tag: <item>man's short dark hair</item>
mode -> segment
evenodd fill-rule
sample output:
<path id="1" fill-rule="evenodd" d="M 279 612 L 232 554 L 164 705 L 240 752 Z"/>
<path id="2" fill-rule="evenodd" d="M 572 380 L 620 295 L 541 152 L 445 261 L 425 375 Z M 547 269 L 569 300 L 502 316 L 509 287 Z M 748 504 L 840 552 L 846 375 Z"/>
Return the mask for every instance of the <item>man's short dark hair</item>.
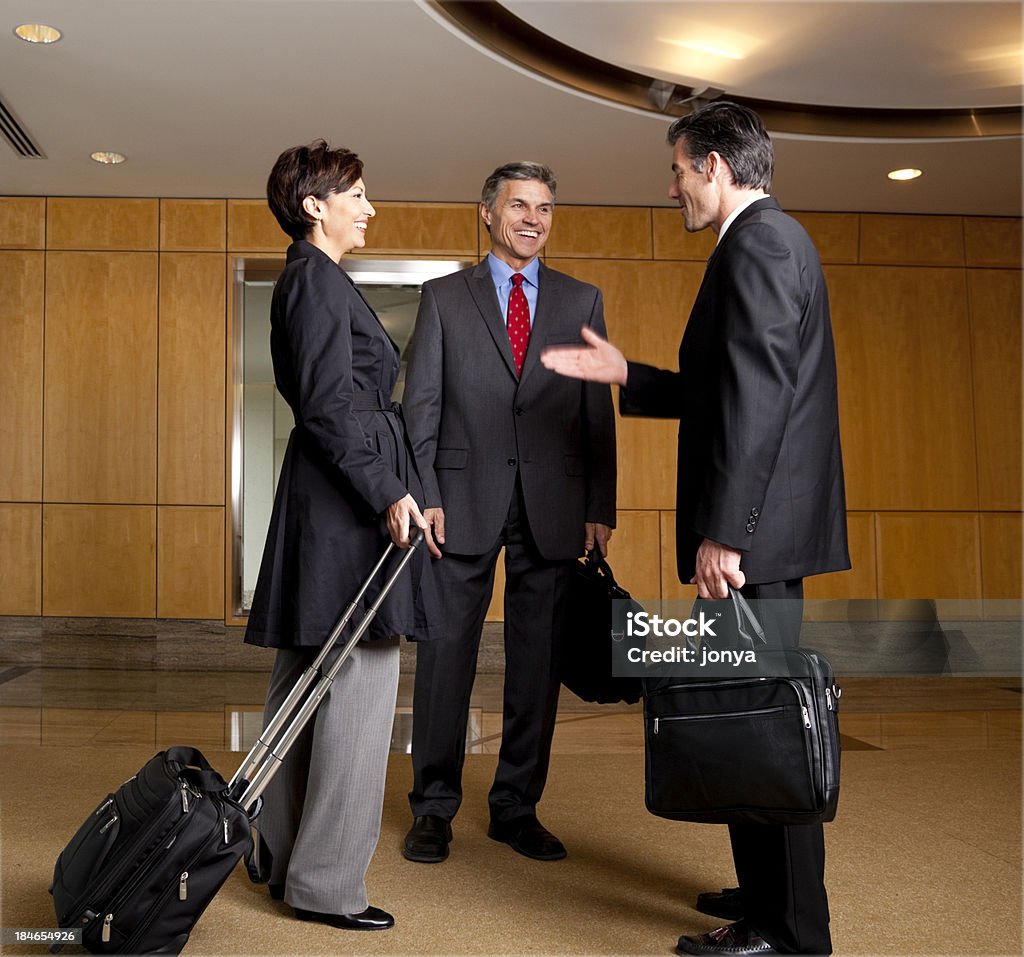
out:
<path id="1" fill-rule="evenodd" d="M 752 109 L 727 101 L 717 101 L 706 105 L 674 121 L 668 131 L 668 143 L 673 146 L 684 137 L 684 151 L 696 171 L 702 171 L 707 155 L 713 151 L 719 153 L 727 162 L 733 174 L 735 186 L 768 190 L 771 185 L 774 166 L 773 146 L 760 117 Z"/>
<path id="2" fill-rule="evenodd" d="M 323 201 L 332 193 L 346 192 L 361 177 L 363 165 L 357 154 L 344 148 L 331 149 L 322 138 L 308 145 L 291 148 L 280 154 L 267 180 L 267 203 L 283 231 L 294 240 L 305 239 L 315 220 L 303 208 L 303 200 L 310 194 Z"/>
<path id="3" fill-rule="evenodd" d="M 555 177 L 551 169 L 545 165 L 532 162 L 512 162 L 499 167 L 488 176 L 482 188 L 481 201 L 486 208 L 493 212 L 502 185 L 505 181 L 514 180 L 520 181 L 535 180 L 543 182 L 548 188 L 551 194 L 552 203 L 554 203 L 557 185 Z"/>

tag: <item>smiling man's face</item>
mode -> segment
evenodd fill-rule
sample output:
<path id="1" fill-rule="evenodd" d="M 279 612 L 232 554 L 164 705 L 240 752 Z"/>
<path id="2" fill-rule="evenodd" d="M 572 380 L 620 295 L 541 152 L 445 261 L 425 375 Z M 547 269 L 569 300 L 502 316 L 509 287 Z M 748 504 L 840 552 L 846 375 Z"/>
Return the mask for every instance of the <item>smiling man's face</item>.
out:
<path id="1" fill-rule="evenodd" d="M 549 188 L 541 180 L 505 180 L 498 193 L 493 211 L 481 204 L 481 215 L 490 228 L 492 254 L 519 272 L 541 252 L 549 235 L 553 210 L 553 202 Z"/>

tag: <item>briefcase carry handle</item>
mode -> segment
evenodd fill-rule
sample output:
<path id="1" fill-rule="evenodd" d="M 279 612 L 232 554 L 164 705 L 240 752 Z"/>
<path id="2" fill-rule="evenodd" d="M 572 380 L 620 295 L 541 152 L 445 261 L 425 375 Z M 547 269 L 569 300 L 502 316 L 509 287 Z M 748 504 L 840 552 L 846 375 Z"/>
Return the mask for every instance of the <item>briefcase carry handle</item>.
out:
<path id="1" fill-rule="evenodd" d="M 596 545 L 585 556 L 584 561 L 587 568 L 590 573 L 599 577 L 607 583 L 609 593 L 612 598 L 630 598 L 629 593 L 618 584 L 610 566 Z"/>
<path id="2" fill-rule="evenodd" d="M 241 806 L 254 817 L 257 802 L 279 767 L 288 751 L 317 709 L 341 667 L 369 627 L 385 598 L 423 540 L 423 531 L 417 527 L 410 532 L 410 544 L 388 577 L 376 598 L 342 648 L 340 653 L 327 671 L 322 670 L 327 658 L 369 587 L 383 568 L 396 545 L 390 543 L 339 619 L 316 658 L 299 679 L 280 708 L 267 725 L 229 783 L 229 791 Z"/>
<path id="3" fill-rule="evenodd" d="M 765 647 L 768 643 L 763 629 L 754 612 L 743 595 L 729 584 L 728 589 L 728 600 L 735 618 L 737 640 L 735 646 L 736 651 L 756 651 L 760 645 Z M 699 645 L 695 637 L 687 636 L 686 641 L 687 647 L 696 651 Z M 698 598 L 694 604 L 692 614 L 696 616 L 703 602 L 709 600 Z M 719 649 L 727 647 L 732 651 L 734 646 L 716 643 L 712 646 Z M 712 599 L 712 607 L 718 608 L 724 600 Z"/>
<path id="4" fill-rule="evenodd" d="M 763 629 L 745 597 L 738 590 L 728 585 L 729 594 L 736 616 L 740 650 L 755 650 L 755 640 L 762 645 L 767 645 L 767 640 Z"/>

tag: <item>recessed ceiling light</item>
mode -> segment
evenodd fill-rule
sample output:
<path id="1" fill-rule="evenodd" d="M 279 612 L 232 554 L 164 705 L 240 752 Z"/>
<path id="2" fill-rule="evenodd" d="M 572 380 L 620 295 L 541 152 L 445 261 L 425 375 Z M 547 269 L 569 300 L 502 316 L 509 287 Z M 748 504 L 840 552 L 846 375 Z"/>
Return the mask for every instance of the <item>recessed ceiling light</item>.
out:
<path id="1" fill-rule="evenodd" d="M 96 151 L 91 154 L 91 159 L 102 164 L 119 164 L 125 162 L 126 158 L 123 154 L 111 151 Z"/>
<path id="2" fill-rule="evenodd" d="M 891 171 L 886 175 L 889 179 L 897 181 L 904 181 L 916 179 L 922 175 L 922 170 L 914 168 L 904 168 Z"/>
<path id="3" fill-rule="evenodd" d="M 34 23 L 18 25 L 13 31 L 17 36 L 27 42 L 42 44 L 51 44 L 61 39 L 62 35 L 60 30 L 49 25 Z"/>

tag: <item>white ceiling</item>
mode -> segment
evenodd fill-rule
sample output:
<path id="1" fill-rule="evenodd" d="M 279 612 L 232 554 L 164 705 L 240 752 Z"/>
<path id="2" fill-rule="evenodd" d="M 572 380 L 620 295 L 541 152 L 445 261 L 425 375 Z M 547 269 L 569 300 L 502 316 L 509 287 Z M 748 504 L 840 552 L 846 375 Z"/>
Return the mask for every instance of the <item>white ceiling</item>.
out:
<path id="1" fill-rule="evenodd" d="M 669 152 L 663 141 L 668 118 L 596 101 L 508 64 L 460 34 L 424 2 L 400 0 L 0 0 L 0 95 L 48 157 L 25 160 L 0 141 L 0 194 L 261 197 L 267 172 L 281 149 L 321 136 L 361 153 L 371 200 L 475 201 L 484 175 L 509 158 L 547 161 L 558 174 L 561 203 L 667 204 Z M 505 5 L 538 28 L 574 48 L 625 67 L 691 86 L 714 85 L 738 96 L 840 106 L 933 108 L 1011 106 L 1021 103 L 1021 6 L 1016 3 L 727 3 L 553 2 L 516 0 Z M 791 209 L 1017 215 L 1021 212 L 1021 137 L 892 141 L 838 140 L 777 134 L 775 194 Z M 65 32 L 61 42 L 45 47 L 23 43 L 12 29 L 26 21 L 49 22 Z M 87 158 L 96 149 L 120 150 L 129 160 L 118 167 L 101 167 Z M 884 172 L 903 165 L 921 167 L 926 175 L 910 183 L 891 183 Z M 678 45 L 679 40 L 729 49 L 744 59 L 701 54 Z"/>
<path id="2" fill-rule="evenodd" d="M 537 28 L 576 49 L 615 64 L 696 87 L 711 85 L 745 97 L 849 107 L 968 108 L 1020 105 L 1021 89 L 1021 9 L 1017 3 L 965 2 L 724 2 L 678 3 L 542 2 L 505 1 L 505 6 Z"/>

